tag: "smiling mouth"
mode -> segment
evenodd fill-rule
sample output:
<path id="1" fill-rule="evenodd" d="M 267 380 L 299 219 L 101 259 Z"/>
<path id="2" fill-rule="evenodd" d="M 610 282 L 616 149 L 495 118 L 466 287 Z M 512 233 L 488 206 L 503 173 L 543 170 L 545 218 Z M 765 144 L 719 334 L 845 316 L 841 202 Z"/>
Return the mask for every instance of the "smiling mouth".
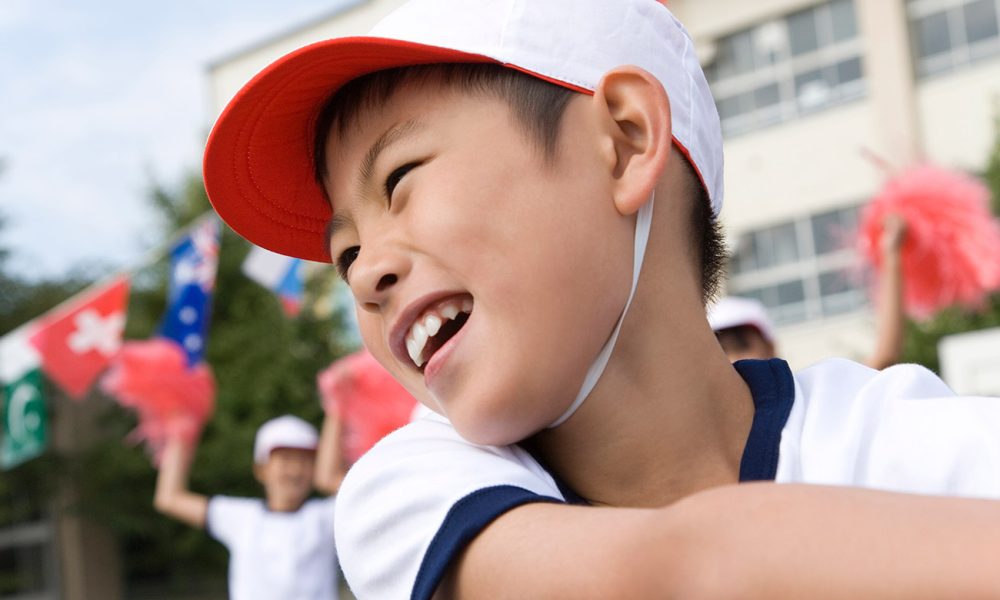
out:
<path id="1" fill-rule="evenodd" d="M 433 355 L 465 325 L 473 309 L 473 300 L 470 295 L 447 298 L 426 309 L 414 322 L 406 334 L 405 343 L 408 355 L 418 370 L 422 370 Z"/>

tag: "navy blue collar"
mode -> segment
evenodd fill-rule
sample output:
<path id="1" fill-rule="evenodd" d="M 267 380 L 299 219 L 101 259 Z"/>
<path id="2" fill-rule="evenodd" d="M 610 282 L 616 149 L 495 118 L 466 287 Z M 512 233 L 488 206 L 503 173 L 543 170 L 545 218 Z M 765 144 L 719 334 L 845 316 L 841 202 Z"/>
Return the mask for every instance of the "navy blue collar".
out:
<path id="1" fill-rule="evenodd" d="M 747 442 L 742 456 L 739 482 L 770 481 L 775 479 L 778 464 L 781 433 L 786 423 L 794 401 L 794 382 L 791 371 L 786 361 L 777 358 L 768 360 L 745 360 L 734 363 L 734 367 L 750 388 L 755 408 L 754 416 Z M 533 452 L 533 457 L 551 475 L 568 504 L 590 504 L 587 500 L 578 494 L 546 466 Z"/>
<path id="2" fill-rule="evenodd" d="M 794 400 L 794 381 L 790 368 L 784 360 L 775 358 L 768 360 L 743 360 L 733 364 L 750 389 L 755 407 L 755 414 L 740 465 L 740 482 L 761 481 L 770 481 L 775 479 L 778 463 L 781 434 L 788 419 Z"/>

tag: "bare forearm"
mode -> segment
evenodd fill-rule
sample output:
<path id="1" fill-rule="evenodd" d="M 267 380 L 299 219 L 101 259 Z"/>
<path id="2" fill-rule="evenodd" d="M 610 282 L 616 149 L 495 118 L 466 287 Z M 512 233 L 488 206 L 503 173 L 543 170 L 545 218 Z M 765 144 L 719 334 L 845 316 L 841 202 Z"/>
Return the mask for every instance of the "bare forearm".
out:
<path id="1" fill-rule="evenodd" d="M 540 597 L 595 598 L 618 597 L 641 598 L 952 598 L 1000 596 L 1000 577 L 993 557 L 1000 556 L 1000 502 L 897 494 L 858 489 L 795 485 L 755 484 L 714 488 L 662 509 L 592 508 L 542 504 L 525 505 L 500 517 L 473 541 L 439 591 L 438 597 L 467 599 Z"/>
<path id="2" fill-rule="evenodd" d="M 851 597 L 935 598 L 994 597 L 1000 596 L 1000 578 L 992 557 L 1000 556 L 1000 502 L 896 494 L 849 488 L 764 485 L 719 488 L 692 497 L 669 509 L 672 535 L 686 543 L 700 574 L 692 584 L 708 597 L 772 598 L 779 597 L 838 598 Z"/>
<path id="3" fill-rule="evenodd" d="M 192 451 L 178 438 L 170 439 L 164 449 L 157 480 L 153 506 L 160 512 L 196 527 L 204 527 L 207 513 L 207 497 L 189 491 L 187 483 Z"/>
<path id="4" fill-rule="evenodd" d="M 337 493 L 341 483 L 346 474 L 346 470 L 341 450 L 341 422 L 334 412 L 329 412 L 324 420 L 317 451 L 314 485 L 320 492 L 331 495 Z"/>
<path id="5" fill-rule="evenodd" d="M 904 308 L 903 304 L 904 284 L 902 261 L 902 247 L 905 236 L 905 222 L 897 215 L 891 215 L 885 219 L 884 228 L 880 242 L 882 263 L 876 311 L 877 325 L 877 340 L 874 352 L 867 362 L 870 367 L 877 369 L 883 369 L 898 362 L 902 353 L 904 338 Z"/>
<path id="6" fill-rule="evenodd" d="M 887 252 L 883 262 L 882 280 L 880 284 L 877 311 L 877 339 L 875 352 L 867 363 L 873 368 L 882 369 L 891 366 L 899 361 L 904 341 L 903 290 L 903 281 L 900 257 L 898 253 Z"/>

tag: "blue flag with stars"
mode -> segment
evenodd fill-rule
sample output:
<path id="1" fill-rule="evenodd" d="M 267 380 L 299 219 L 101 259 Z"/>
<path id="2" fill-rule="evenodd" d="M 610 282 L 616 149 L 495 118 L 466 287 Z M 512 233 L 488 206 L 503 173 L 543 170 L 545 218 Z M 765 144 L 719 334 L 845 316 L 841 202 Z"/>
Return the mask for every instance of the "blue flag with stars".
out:
<path id="1" fill-rule="evenodd" d="M 198 222 L 172 248 L 167 310 L 160 328 L 160 335 L 179 343 L 186 353 L 189 365 L 194 365 L 203 360 L 209 321 L 212 294 L 215 282 L 219 250 L 219 225 L 213 217 Z"/>

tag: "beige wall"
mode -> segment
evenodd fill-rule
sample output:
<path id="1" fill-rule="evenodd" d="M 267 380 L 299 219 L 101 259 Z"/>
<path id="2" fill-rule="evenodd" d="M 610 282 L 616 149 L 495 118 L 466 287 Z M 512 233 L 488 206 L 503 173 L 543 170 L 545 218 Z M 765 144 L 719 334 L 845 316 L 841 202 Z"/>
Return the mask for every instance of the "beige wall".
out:
<path id="1" fill-rule="evenodd" d="M 778 17 L 802 8 L 821 3 L 822 0 L 675 0 L 667 3 L 676 16 L 683 22 L 696 42 L 710 44 L 712 39 L 750 26 L 773 17 Z M 887 0 L 857 0 L 882 2 Z"/>
<path id="2" fill-rule="evenodd" d="M 924 141 L 923 152 L 927 159 L 945 166 L 980 171 L 984 169 L 997 132 L 995 124 L 1000 114 L 1000 56 L 977 66 L 966 68 L 956 73 L 936 77 L 920 84 L 917 91 L 920 125 L 923 131 Z"/>
<path id="3" fill-rule="evenodd" d="M 871 195 L 881 181 L 881 173 L 863 153 L 863 149 L 874 147 L 876 138 L 870 104 L 860 101 L 824 111 L 750 134 L 727 139 L 725 143 L 725 173 L 726 199 L 722 215 L 724 223 L 731 234 L 835 207 L 855 204 Z"/>
<path id="4" fill-rule="evenodd" d="M 213 119 L 244 84 L 269 63 L 295 49 L 311 43 L 334 37 L 365 34 L 387 13 L 402 4 L 406 0 L 368 0 L 329 17 L 315 21 L 287 34 L 265 41 L 258 45 L 217 61 L 209 69 L 209 81 Z"/>

